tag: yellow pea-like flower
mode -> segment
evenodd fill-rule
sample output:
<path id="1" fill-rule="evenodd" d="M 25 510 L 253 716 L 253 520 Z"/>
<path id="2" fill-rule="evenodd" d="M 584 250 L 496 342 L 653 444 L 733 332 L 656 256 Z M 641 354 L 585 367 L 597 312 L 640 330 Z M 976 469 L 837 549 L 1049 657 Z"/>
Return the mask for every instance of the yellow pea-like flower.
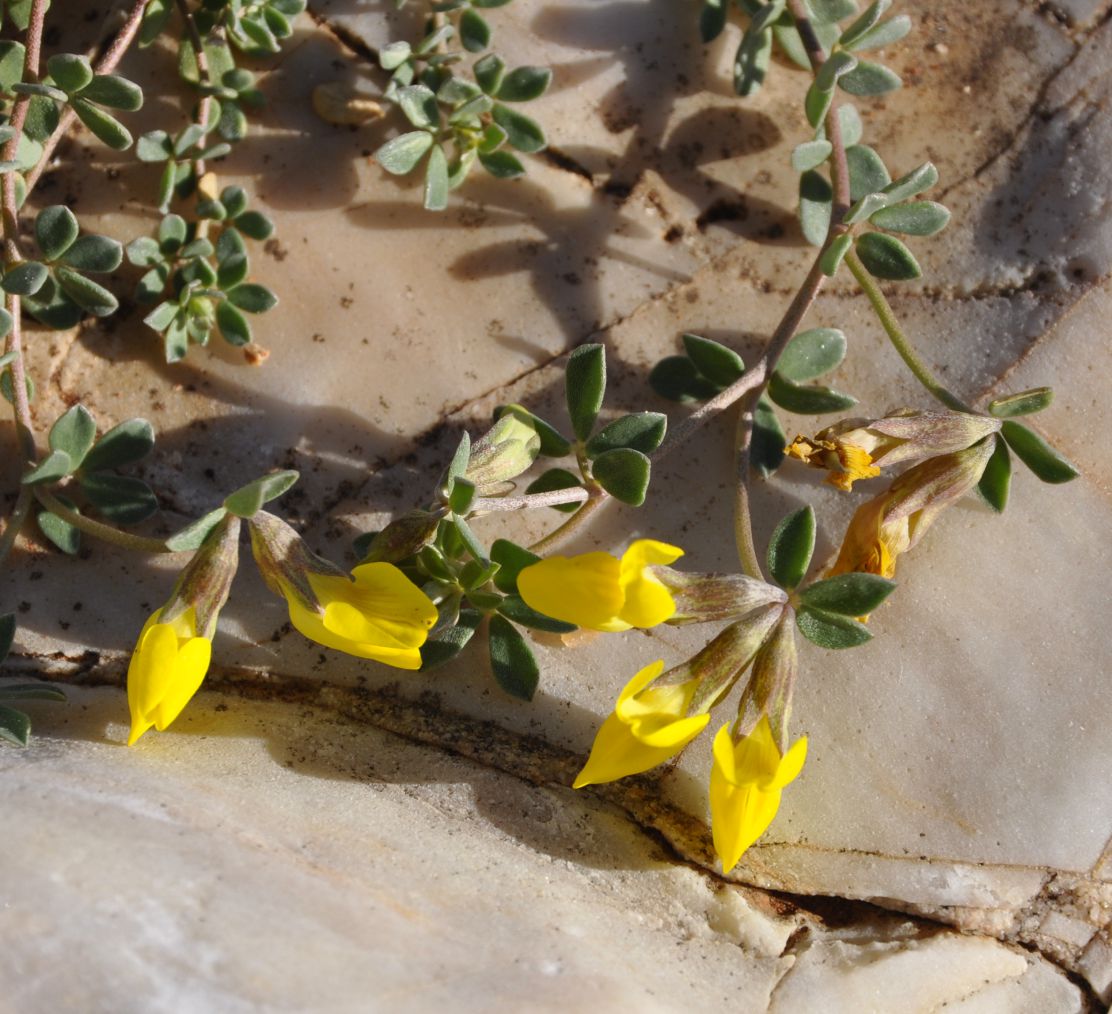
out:
<path id="1" fill-rule="evenodd" d="M 420 650 L 437 618 L 437 609 L 430 599 L 394 565 L 382 561 L 356 566 L 350 579 L 344 575 L 307 572 L 305 576 L 316 600 L 315 607 L 283 588 L 293 626 L 306 637 L 325 646 L 359 657 L 375 660 L 401 669 L 416 670 L 421 666 Z"/>
<path id="2" fill-rule="evenodd" d="M 743 854 L 768 828 L 777 812 L 783 788 L 797 777 L 804 764 L 807 746 L 806 737 L 798 739 L 783 756 L 776 745 L 767 716 L 763 716 L 751 733 L 735 743 L 726 724 L 720 729 L 713 743 L 714 760 L 709 789 L 713 842 L 724 872 L 732 870 Z"/>
<path id="3" fill-rule="evenodd" d="M 167 622 L 160 621 L 164 610 L 159 610 L 148 619 L 140 634 L 128 668 L 127 687 L 131 724 L 128 745 L 133 745 L 151 726 L 162 732 L 173 722 L 200 686 L 209 667 L 211 656 L 211 639 L 197 634 L 195 609 L 191 607 Z"/>
<path id="4" fill-rule="evenodd" d="M 596 736 L 588 761 L 573 783 L 574 788 L 610 781 L 649 770 L 678 753 L 706 727 L 710 716 L 706 713 L 688 716 L 686 712 L 697 687 L 697 680 L 670 686 L 654 687 L 650 685 L 663 671 L 663 661 L 657 661 L 642 669 L 628 682 L 619 695 L 613 712 L 604 722 Z"/>
<path id="5" fill-rule="evenodd" d="M 651 571 L 651 567 L 670 564 L 684 554 L 680 548 L 656 540 L 642 539 L 633 542 L 620 559 L 603 552 L 592 552 L 570 557 L 551 557 L 523 569 L 518 578 L 518 590 L 524 601 L 533 609 L 547 616 L 583 627 L 606 632 L 624 631 L 633 627 L 648 628 L 668 620 L 676 611 L 675 601 L 666 587 Z"/>

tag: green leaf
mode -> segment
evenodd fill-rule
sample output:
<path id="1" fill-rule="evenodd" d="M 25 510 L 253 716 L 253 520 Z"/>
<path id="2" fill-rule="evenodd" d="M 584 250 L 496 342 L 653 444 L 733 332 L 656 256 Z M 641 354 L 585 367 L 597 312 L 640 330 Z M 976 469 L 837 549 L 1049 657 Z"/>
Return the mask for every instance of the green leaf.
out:
<path id="1" fill-rule="evenodd" d="M 1050 405 L 1053 399 L 1053 390 L 1047 386 L 1028 390 L 993 400 L 988 406 L 989 413 L 998 418 L 1008 418 L 1027 415 L 1041 412 Z"/>
<path id="2" fill-rule="evenodd" d="M 374 157 L 384 170 L 394 175 L 403 175 L 411 171 L 421 160 L 433 145 L 434 141 L 433 135 L 427 131 L 419 130 L 403 134 L 389 141 L 377 150 Z"/>
<path id="3" fill-rule="evenodd" d="M 477 610 L 467 608 L 460 610 L 455 624 L 432 633 L 421 648 L 421 672 L 426 672 L 449 661 L 458 655 L 469 642 L 482 622 L 483 613 Z"/>
<path id="4" fill-rule="evenodd" d="M 851 16 L 857 12 L 857 6 L 855 0 L 805 0 L 805 5 L 810 11 L 810 20 L 816 25 L 830 24 L 844 19 Z"/>
<path id="5" fill-rule="evenodd" d="M 5 39 L 0 41 L 0 88 L 4 93 L 11 94 L 14 84 L 21 82 L 25 64 L 26 51 L 23 44 L 13 40 Z"/>
<path id="6" fill-rule="evenodd" d="M 880 191 L 890 183 L 890 175 L 881 158 L 873 148 L 859 144 L 846 148 L 846 155 L 850 178 L 851 201 L 856 202 L 867 194 Z"/>
<path id="7" fill-rule="evenodd" d="M 155 441 L 152 425 L 146 420 L 141 418 L 134 418 L 123 422 L 109 430 L 96 444 L 84 459 L 83 467 L 86 472 L 117 467 L 135 462 L 143 458 L 153 449 Z"/>
<path id="8" fill-rule="evenodd" d="M 408 41 L 397 41 L 384 46 L 379 52 L 379 62 L 381 67 L 386 70 L 395 70 L 410 59 L 412 51 Z"/>
<path id="9" fill-rule="evenodd" d="M 257 211 L 247 211 L 234 217 L 235 228 L 255 241 L 264 241 L 272 235 L 275 227 L 271 219 Z"/>
<path id="10" fill-rule="evenodd" d="M 877 96 L 900 88 L 902 84 L 900 77 L 893 71 L 883 65 L 861 60 L 854 69 L 840 78 L 838 83 L 845 92 L 857 96 Z"/>
<path id="11" fill-rule="evenodd" d="M 827 160 L 833 150 L 830 141 L 823 139 L 800 143 L 793 151 L 791 158 L 792 167 L 798 172 L 802 172 L 815 169 Z"/>
<path id="12" fill-rule="evenodd" d="M 745 369 L 743 360 L 736 352 L 726 346 L 712 340 L 690 333 L 684 333 L 682 339 L 686 352 L 700 374 L 717 387 L 722 388 L 728 387 L 741 377 Z"/>
<path id="13" fill-rule="evenodd" d="M 216 322 L 222 336 L 230 345 L 239 347 L 247 344 L 253 339 L 250 325 L 244 314 L 225 300 L 217 306 L 216 315 Z"/>
<path id="14" fill-rule="evenodd" d="M 219 507 L 186 526 L 173 535 L 166 539 L 166 547 L 173 552 L 185 552 L 195 550 L 199 548 L 212 530 L 228 513 L 224 507 Z"/>
<path id="15" fill-rule="evenodd" d="M 630 448 L 648 455 L 662 443 L 667 427 L 667 418 L 664 414 L 655 412 L 641 412 L 626 415 L 610 423 L 592 437 L 586 444 L 587 457 L 593 458 L 609 450 L 620 448 Z"/>
<path id="16" fill-rule="evenodd" d="M 45 265 L 34 261 L 23 261 L 11 267 L 0 281 L 0 286 L 4 291 L 14 295 L 25 296 L 33 295 L 39 291 L 46 281 L 49 273 Z"/>
<path id="17" fill-rule="evenodd" d="M 488 552 L 471 528 L 463 518 L 456 516 L 449 521 L 447 526 L 455 531 L 467 551 L 473 558 L 482 562 L 489 562 Z"/>
<path id="18" fill-rule="evenodd" d="M 831 649 L 840 649 L 858 646 L 872 639 L 872 635 L 863 624 L 849 617 L 804 606 L 797 614 L 797 627 L 806 638 L 820 647 Z"/>
<path id="19" fill-rule="evenodd" d="M 821 263 L 821 269 L 826 276 L 833 277 L 839 268 L 846 254 L 852 246 L 853 238 L 850 233 L 843 233 L 833 239 L 822 254 Z"/>
<path id="20" fill-rule="evenodd" d="M 444 210 L 448 205 L 449 179 L 447 157 L 442 147 L 438 144 L 431 149 L 426 169 L 426 177 L 424 191 L 424 206 L 427 210 L 434 211 Z"/>
<path id="21" fill-rule="evenodd" d="M 505 102 L 525 102 L 534 100 L 544 94 L 551 82 L 552 72 L 549 68 L 532 66 L 522 66 L 505 75 L 496 92 L 497 98 Z"/>
<path id="22" fill-rule="evenodd" d="M 820 128 L 833 102 L 833 92 L 829 90 L 822 90 L 815 81 L 809 88 L 805 95 L 804 106 L 805 115 L 812 127 Z"/>
<path id="23" fill-rule="evenodd" d="M 162 130 L 155 130 L 141 135 L 136 143 L 136 157 L 142 162 L 155 162 L 164 161 L 173 157 L 174 153 L 173 145 L 167 132 Z"/>
<path id="24" fill-rule="evenodd" d="M 579 487 L 582 485 L 579 476 L 565 469 L 559 468 L 548 469 L 525 489 L 527 494 L 548 492 Z M 573 502 L 565 504 L 553 505 L 553 509 L 565 513 L 573 513 L 582 506 L 581 502 Z"/>
<path id="25" fill-rule="evenodd" d="M 576 348 L 569 357 L 565 373 L 566 401 L 574 433 L 579 440 L 587 440 L 590 436 L 603 401 L 606 387 L 606 366 L 605 347 L 600 344 L 584 344 Z"/>
<path id="26" fill-rule="evenodd" d="M 168 214 L 163 217 L 159 225 L 158 234 L 158 241 L 163 252 L 167 254 L 177 252 L 185 242 L 188 232 L 188 227 L 183 217 L 176 214 Z"/>
<path id="27" fill-rule="evenodd" d="M 133 139 L 129 131 L 117 120 L 79 96 L 71 101 L 71 107 L 83 124 L 103 143 L 114 150 L 124 150 L 131 146 Z"/>
<path id="28" fill-rule="evenodd" d="M 578 629 L 576 625 L 554 619 L 532 609 L 517 595 L 509 595 L 501 601 L 498 607 L 498 612 L 518 625 L 556 634 L 569 633 Z"/>
<path id="29" fill-rule="evenodd" d="M 1020 459 L 1041 481 L 1052 484 L 1058 484 L 1070 481 L 1080 474 L 1076 467 L 1044 440 L 1041 436 L 1022 424 L 1009 420 L 1002 422 L 1001 433 L 1011 449 Z"/>
<path id="30" fill-rule="evenodd" d="M 987 505 L 998 513 L 1002 513 L 1006 506 L 1010 489 L 1012 471 L 1010 456 L 1006 442 L 996 434 L 994 451 L 987 464 L 977 487 L 978 492 Z"/>
<path id="31" fill-rule="evenodd" d="M 59 88 L 70 94 L 82 91 L 93 79 L 94 73 L 88 57 L 71 54 L 57 54 L 47 59 L 47 72 Z"/>
<path id="32" fill-rule="evenodd" d="M 79 467 L 93 444 L 96 436 L 96 426 L 94 418 L 82 404 L 75 404 L 53 424 L 48 438 L 51 449 L 65 452 L 69 456 L 73 468 Z"/>
<path id="33" fill-rule="evenodd" d="M 911 252 L 900 240 L 885 234 L 870 232 L 859 237 L 856 243 L 856 252 L 867 269 L 874 277 L 890 280 L 908 280 L 920 277 L 921 269 Z"/>
<path id="34" fill-rule="evenodd" d="M 851 72 L 857 66 L 858 60 L 848 53 L 835 50 L 821 66 L 815 75 L 814 85 L 822 92 L 832 93 L 839 79 Z M 818 122 L 813 122 L 811 126 L 818 126 Z"/>
<path id="35" fill-rule="evenodd" d="M 771 57 L 773 38 L 771 30 L 767 28 L 757 28 L 752 23 L 743 35 L 735 54 L 733 69 L 734 90 L 739 96 L 747 97 L 757 92 L 762 85 L 767 75 Z"/>
<path id="36" fill-rule="evenodd" d="M 650 459 L 639 451 L 627 448 L 618 448 L 603 452 L 594 459 L 592 467 L 593 477 L 609 494 L 624 503 L 635 507 L 644 504 L 650 479 L 651 467 Z"/>
<path id="37" fill-rule="evenodd" d="M 843 48 L 851 46 L 872 29 L 891 5 L 892 0 L 878 0 L 868 6 L 862 15 L 851 24 L 840 36 L 839 43 Z"/>
<path id="38" fill-rule="evenodd" d="M 934 235 L 946 227 L 950 219 L 950 212 L 944 205 L 929 201 L 907 203 L 881 209 L 873 214 L 870 220 L 874 226 L 894 232 L 922 236 Z"/>
<path id="39" fill-rule="evenodd" d="M 845 573 L 813 584 L 799 592 L 801 604 L 811 608 L 854 617 L 870 614 L 889 596 L 896 586 L 895 582 L 871 573 Z"/>
<path id="40" fill-rule="evenodd" d="M 250 519 L 261 509 L 262 505 L 284 494 L 298 481 L 299 473 L 295 470 L 284 470 L 261 477 L 235 491 L 224 500 L 223 506 L 229 513 L 245 519 Z"/>
<path id="41" fill-rule="evenodd" d="M 464 477 L 460 476 L 454 480 L 449 497 L 449 507 L 453 513 L 463 516 L 467 514 L 475 498 L 477 491 L 475 484 Z"/>
<path id="42" fill-rule="evenodd" d="M 74 466 L 67 453 L 60 450 L 53 450 L 32 469 L 23 476 L 22 482 L 26 485 L 55 482 L 72 472 Z"/>
<path id="43" fill-rule="evenodd" d="M 798 414 L 810 415 L 841 411 L 856 405 L 858 400 L 853 397 L 823 386 L 802 386 L 785 379 L 778 373 L 774 373 L 770 379 L 768 394 L 772 401 L 786 410 Z"/>
<path id="44" fill-rule="evenodd" d="M 800 200 L 799 216 L 803 235 L 810 244 L 821 247 L 827 238 L 832 213 L 833 191 L 830 182 L 816 170 L 809 170 L 800 176 L 799 190 Z"/>
<path id="45" fill-rule="evenodd" d="M 750 451 L 751 466 L 765 479 L 776 471 L 785 457 L 786 435 L 772 405 L 765 397 L 761 397 L 754 412 L 753 429 Z"/>
<path id="46" fill-rule="evenodd" d="M 788 343 L 775 367 L 776 372 L 783 378 L 796 382 L 813 379 L 834 369 L 842 362 L 846 354 L 847 342 L 844 334 L 840 329 L 819 327 L 800 332 Z"/>
<path id="47" fill-rule="evenodd" d="M 507 151 L 496 151 L 489 153 L 479 152 L 478 158 L 483 167 L 492 175 L 500 179 L 513 179 L 519 177 L 525 173 L 525 168 L 517 157 Z"/>
<path id="48" fill-rule="evenodd" d="M 0 684 L 0 699 L 9 700 L 27 700 L 36 699 L 63 702 L 67 699 L 65 693 L 58 688 L 45 683 L 32 683 Z"/>
<path id="49" fill-rule="evenodd" d="M 524 568 L 540 561 L 541 557 L 507 539 L 497 539 L 491 546 L 490 559 L 499 565 L 499 569 L 495 574 L 493 580 L 496 587 L 501 591 L 507 593 L 516 593 L 518 576 Z"/>
<path id="50" fill-rule="evenodd" d="M 700 15 L 700 35 L 703 42 L 710 43 L 720 35 L 725 26 L 727 18 L 727 0 L 705 0 Z"/>
<path id="51" fill-rule="evenodd" d="M 767 565 L 774 580 L 782 587 L 789 590 L 795 588 L 806 574 L 815 547 L 815 517 L 813 509 L 808 505 L 788 515 L 779 522 L 770 539 L 767 554 Z"/>
<path id="52" fill-rule="evenodd" d="M 48 540 L 61 551 L 69 555 L 75 555 L 79 552 L 81 545 L 81 532 L 72 524 L 44 509 L 37 514 L 37 522 L 42 533 Z M 71 502 L 60 497 L 68 508 L 76 510 L 76 506 Z"/>
<path id="53" fill-rule="evenodd" d="M 492 670 L 498 685 L 511 696 L 527 701 L 531 701 L 538 685 L 540 672 L 531 648 L 517 629 L 501 615 L 491 616 L 489 631 L 489 653 Z"/>
<path id="54" fill-rule="evenodd" d="M 440 119 L 439 108 L 435 94 L 428 88 L 423 85 L 413 85 L 398 90 L 397 101 L 403 113 L 413 126 L 422 129 L 436 128 Z"/>
<path id="55" fill-rule="evenodd" d="M 114 74 L 96 75 L 89 85 L 82 90 L 82 97 L 99 105 L 124 111 L 137 111 L 143 106 L 143 90 L 130 80 Z"/>
<path id="56" fill-rule="evenodd" d="M 3 663 L 7 658 L 10 652 L 13 642 L 16 629 L 16 619 L 13 613 L 0 614 L 0 663 Z"/>
<path id="57" fill-rule="evenodd" d="M 273 308 L 278 302 L 276 295 L 269 289 L 261 285 L 253 283 L 245 283 L 239 285 L 227 292 L 227 298 L 236 307 L 249 313 L 256 314 L 266 312 Z"/>
<path id="58" fill-rule="evenodd" d="M 519 151 L 526 153 L 536 153 L 546 148 L 546 139 L 542 129 L 534 120 L 504 105 L 495 104 L 491 114 L 495 123 L 505 131 L 509 145 Z"/>
<path id="59" fill-rule="evenodd" d="M 45 142 L 58 127 L 60 120 L 60 114 L 54 100 L 43 96 L 33 96 L 30 101 L 24 127 L 25 134 L 35 142 Z"/>
<path id="60" fill-rule="evenodd" d="M 35 219 L 35 238 L 44 259 L 49 261 L 56 259 L 68 250 L 77 238 L 79 233 L 79 225 L 75 216 L 69 208 L 63 205 L 55 205 L 43 209 Z"/>
<path id="61" fill-rule="evenodd" d="M 55 279 L 70 299 L 85 311 L 95 316 L 108 316 L 115 312 L 118 307 L 118 300 L 109 290 L 81 274 L 67 267 L 59 266 L 55 268 Z"/>
<path id="62" fill-rule="evenodd" d="M 886 47 L 902 39 L 912 29 L 912 20 L 906 15 L 898 15 L 877 25 L 846 48 L 859 51 Z"/>
<path id="63" fill-rule="evenodd" d="M 863 134 L 863 124 L 858 110 L 851 103 L 845 102 L 838 107 L 838 115 L 841 131 L 843 144 L 848 147 L 858 144 Z"/>
<path id="64" fill-rule="evenodd" d="M 61 255 L 61 262 L 76 270 L 95 273 L 108 273 L 117 269 L 123 260 L 123 247 L 118 241 L 102 235 L 87 235 L 79 238 Z"/>
<path id="65" fill-rule="evenodd" d="M 173 10 L 173 0 L 149 0 L 143 16 L 138 38 L 138 48 L 146 48 L 154 42 L 162 32 Z"/>
<path id="66" fill-rule="evenodd" d="M 136 524 L 150 517 L 158 511 L 158 501 L 150 487 L 143 481 L 134 477 L 118 475 L 110 472 L 96 472 L 83 475 L 81 482 L 82 491 L 99 513 L 109 521 L 119 524 Z"/>
<path id="67" fill-rule="evenodd" d="M 29 738 L 31 726 L 29 717 L 22 712 L 0 704 L 0 739 L 22 747 L 27 745 Z"/>
<path id="68" fill-rule="evenodd" d="M 692 360 L 686 356 L 670 356 L 658 362 L 650 372 L 648 380 L 652 390 L 660 396 L 669 400 L 683 403 L 704 401 L 716 395 L 720 388 L 706 379 L 698 370 Z"/>
<path id="69" fill-rule="evenodd" d="M 476 62 L 473 68 L 473 72 L 476 80 L 483 92 L 489 95 L 493 95 L 497 93 L 505 74 L 505 62 L 495 54 L 489 54 Z"/>

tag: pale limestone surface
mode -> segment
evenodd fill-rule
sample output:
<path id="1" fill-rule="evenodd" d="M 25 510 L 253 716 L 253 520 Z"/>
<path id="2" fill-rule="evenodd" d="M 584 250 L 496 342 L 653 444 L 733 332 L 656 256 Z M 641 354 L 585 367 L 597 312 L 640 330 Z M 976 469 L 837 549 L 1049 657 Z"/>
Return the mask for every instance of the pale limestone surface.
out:
<path id="1" fill-rule="evenodd" d="M 70 986 L 46 975 L 49 947 L 80 952 L 107 1009 L 367 1009 L 432 1009 L 449 997 L 474 1008 L 676 1010 L 736 997 L 779 1010 L 891 1010 L 1083 1010 L 1079 988 L 1019 943 L 1078 973 L 1109 1000 L 1112 817 L 1107 596 L 1089 583 L 1111 565 L 1103 371 L 1110 268 L 1105 159 L 1111 28 L 1094 5 L 1074 4 L 1062 19 L 1001 0 L 934 5 L 895 62 L 910 87 L 866 111 L 866 131 L 899 172 L 932 157 L 958 222 L 939 238 L 914 243 L 926 280 L 893 291 L 893 305 L 946 380 L 968 399 L 1052 383 L 1059 401 L 1036 423 L 1086 474 L 1068 487 L 1043 487 L 1020 467 L 1003 519 L 972 504 L 953 510 L 900 566 L 901 591 L 871 621 L 877 640 L 849 654 L 805 647 L 793 732 L 810 736 L 810 757 L 771 830 L 730 879 L 795 894 L 861 900 L 982 934 L 962 937 L 853 906 L 826 921 L 717 880 L 704 821 L 709 742 L 698 742 L 670 775 L 599 791 L 627 815 L 564 790 L 619 687 L 657 656 L 678 662 L 706 641 L 703 627 L 585 638 L 574 647 L 539 638 L 543 686 L 531 706 L 501 695 L 476 651 L 440 673 L 413 677 L 318 649 L 286 631 L 284 610 L 245 564 L 218 636 L 210 685 L 171 732 L 119 751 L 127 709 L 119 691 L 74 692 L 79 706 L 36 708 L 37 741 L 24 755 L 4 754 L 3 805 L 25 815 L 3 936 L 35 939 L 2 958 L 28 970 L 29 1007 L 56 1008 Z M 784 165 L 803 132 L 800 76 L 778 67 L 768 88 L 747 104 L 732 97 L 726 72 L 737 31 L 703 54 L 685 5 L 651 2 L 516 4 L 489 15 L 510 61 L 554 64 L 555 88 L 533 107 L 560 158 L 532 158 L 526 182 L 469 182 L 442 217 L 421 213 L 417 188 L 387 176 L 364 157 L 399 126 L 396 118 L 355 131 L 316 122 L 307 99 L 314 83 L 346 79 L 373 94 L 382 78 L 335 38 L 374 48 L 406 31 L 391 5 L 321 0 L 265 83 L 264 134 L 239 148 L 220 173 L 249 187 L 280 227 L 254 275 L 283 295 L 283 318 L 257 324 L 271 360 L 253 371 L 219 346 L 167 369 L 137 319 L 36 341 L 32 354 L 54 381 L 42 396 L 42 417 L 82 397 L 106 427 L 135 413 L 154 421 L 162 451 L 143 471 L 165 496 L 168 529 L 209 508 L 244 479 L 273 467 L 301 467 L 305 478 L 280 507 L 326 555 L 351 563 L 350 537 L 424 498 L 464 427 L 480 432 L 497 403 L 520 400 L 560 418 L 561 352 L 590 337 L 608 343 L 612 394 L 607 406 L 677 410 L 646 392 L 645 373 L 689 329 L 731 343 L 750 358 L 776 323 L 806 264 Z M 34 577 L 4 591 L 22 605 L 19 665 L 117 687 L 136 631 L 166 595 L 178 562 L 144 563 L 94 546 L 95 567 L 79 567 L 29 546 Z M 681 543 L 691 569 L 733 569 L 726 420 L 660 467 L 646 508 L 608 508 L 577 546 L 618 548 L 634 533 Z M 852 351 L 834 379 L 870 412 L 924 401 L 845 277 L 820 298 L 808 321 L 844 327 Z M 149 226 L 150 170 L 92 147 L 42 195 L 75 195 L 86 225 L 126 239 Z M 817 565 L 830 556 L 853 506 L 799 469 L 756 487 L 758 540 L 806 495 L 821 521 Z M 540 532 L 550 518 L 481 520 L 487 534 Z M 125 69 L 154 82 L 164 55 L 145 53 Z M 308 993 L 311 969 L 330 969 L 327 995 Z M 73 48 L 93 42 L 96 24 L 75 20 Z M 81 919 L 62 920 L 74 891 L 85 902 Z M 165 110 L 145 110 L 137 129 L 163 124 Z M 114 951 L 134 939 L 123 979 Z M 42 823 L 49 802 L 68 835 Z M 285 927 L 276 896 L 297 914 Z"/>

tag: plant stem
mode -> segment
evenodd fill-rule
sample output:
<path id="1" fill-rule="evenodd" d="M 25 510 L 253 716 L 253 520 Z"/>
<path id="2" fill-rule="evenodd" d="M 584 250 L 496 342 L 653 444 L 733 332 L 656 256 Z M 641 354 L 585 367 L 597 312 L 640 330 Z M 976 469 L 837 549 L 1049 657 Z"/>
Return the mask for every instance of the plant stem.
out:
<path id="1" fill-rule="evenodd" d="M 477 498 L 472 502 L 471 511 L 475 513 L 509 511 L 555 506 L 586 501 L 590 498 L 590 492 L 581 485 L 570 488 L 517 496 Z"/>
<path id="2" fill-rule="evenodd" d="M 214 85 L 209 68 L 203 40 L 186 0 L 176 0 L 176 5 L 185 25 L 186 31 L 195 54 L 198 72 L 199 84 L 210 88 Z M 211 109 L 211 96 L 203 94 L 197 109 L 196 124 L 207 131 Z M 198 180 L 205 174 L 205 164 L 203 159 L 195 159 L 194 165 Z"/>
<path id="3" fill-rule="evenodd" d="M 164 540 L 130 534 L 82 515 L 70 509 L 47 490 L 42 488 L 34 488 L 34 494 L 41 504 L 58 517 L 87 534 L 123 548 L 151 554 L 169 553 L 174 551 L 168 548 Z"/>
<path id="4" fill-rule="evenodd" d="M 124 24 L 102 55 L 95 63 L 94 69 L 97 74 L 108 74 L 114 70 L 133 41 L 141 25 L 143 14 L 150 0 L 134 0 Z M 76 115 L 68 105 L 60 118 L 58 125 L 44 144 L 42 153 L 37 163 L 25 176 L 28 194 L 32 191 L 50 161 L 55 149 L 75 121 Z"/>
<path id="5" fill-rule="evenodd" d="M 873 277 L 869 273 L 852 248 L 846 255 L 845 262 L 866 296 L 891 343 L 911 372 L 927 391 L 950 409 L 960 412 L 972 412 L 970 408 L 945 387 L 920 357 L 903 331 L 889 303 Z"/>
<path id="6" fill-rule="evenodd" d="M 9 294 L 7 304 L 12 322 L 5 346 L 6 352 L 15 354 L 7 368 L 10 372 L 13 410 L 18 439 L 24 460 L 32 464 L 37 458 L 33 424 L 27 394 L 25 362 L 23 358 L 20 297 Z M 23 260 L 19 240 L 18 206 L 14 172 L 4 173 L 0 197 L 0 211 L 2 215 L 4 264 L 9 268 Z M 31 82 L 38 81 L 41 45 L 47 0 L 33 0 L 27 33 L 23 80 Z M 26 95 L 18 95 L 8 121 L 14 132 L 4 146 L 0 157 L 9 160 L 15 159 L 27 114 L 30 98 Z M 29 512 L 30 500 L 22 488 L 14 511 L 0 543 L 0 563 L 4 560 L 12 547 Z"/>
<path id="7" fill-rule="evenodd" d="M 0 536 L 0 567 L 14 546 L 19 533 L 27 518 L 34 497 L 30 487 L 21 485 L 15 506 L 7 525 Z"/>

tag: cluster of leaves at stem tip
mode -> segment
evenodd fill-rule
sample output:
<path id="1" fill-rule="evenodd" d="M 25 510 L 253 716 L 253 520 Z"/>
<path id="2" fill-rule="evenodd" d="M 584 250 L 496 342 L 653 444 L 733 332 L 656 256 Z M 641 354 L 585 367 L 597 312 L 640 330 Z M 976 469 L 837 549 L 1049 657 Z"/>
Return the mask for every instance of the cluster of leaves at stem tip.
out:
<path id="1" fill-rule="evenodd" d="M 598 424 L 606 387 L 605 351 L 600 344 L 579 346 L 567 363 L 565 388 L 571 436 L 556 425 L 515 403 L 498 407 L 493 427 L 474 444 L 465 432 L 428 505 L 400 516 L 381 531 L 361 535 L 354 548 L 364 562 L 382 561 L 396 564 L 438 605 L 439 619 L 421 652 L 426 671 L 458 655 L 487 619 L 489 662 L 496 681 L 508 694 L 531 700 L 539 681 L 539 668 L 520 626 L 559 634 L 574 631 L 575 627 L 529 609 L 516 590 L 520 570 L 540 559 L 532 550 L 500 537 L 488 547 L 471 527 L 470 519 L 483 511 L 482 499 L 503 497 L 514 491 L 517 481 L 541 458 L 547 464 L 566 458 L 568 467 L 551 465 L 526 486 L 525 493 L 582 490 L 581 502 L 562 504 L 556 510 L 582 511 L 582 500 L 607 496 L 637 507 L 645 501 L 651 473 L 649 454 L 659 446 L 666 432 L 666 416 L 653 412 L 626 413 L 602 426 Z"/>
<path id="2" fill-rule="evenodd" d="M 382 68 L 392 73 L 384 97 L 397 104 L 413 129 L 394 137 L 379 148 L 374 157 L 387 172 L 404 176 L 424 163 L 424 206 L 430 210 L 444 210 L 450 191 L 460 186 L 476 163 L 497 179 L 514 179 L 526 171 L 520 159 L 512 152 L 535 153 L 544 149 L 547 142 L 540 124 L 513 107 L 543 96 L 551 81 L 550 69 L 524 65 L 509 70 L 505 61 L 493 51 L 477 57 L 464 74 L 464 61 L 485 51 L 491 43 L 492 29 L 479 10 L 504 6 L 511 0 L 447 0 L 430 4 L 422 38 L 414 43 L 399 40 L 384 47 L 378 55 Z M 395 0 L 400 9 L 406 0 Z M 449 48 L 456 43 L 463 49 Z"/>

